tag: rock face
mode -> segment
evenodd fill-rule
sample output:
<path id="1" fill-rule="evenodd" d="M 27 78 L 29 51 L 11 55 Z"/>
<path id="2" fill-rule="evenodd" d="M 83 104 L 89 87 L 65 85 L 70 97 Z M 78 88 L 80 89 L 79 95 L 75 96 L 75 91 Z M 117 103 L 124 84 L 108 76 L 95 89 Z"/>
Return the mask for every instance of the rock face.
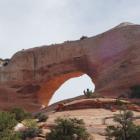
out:
<path id="1" fill-rule="evenodd" d="M 122 94 L 127 94 L 129 91 L 131 86 L 136 85 L 140 85 L 140 25 L 123 24 L 123 26 L 118 26 L 106 32 L 101 34 L 94 37 L 81 39 L 82 40 L 64 42 L 63 44 L 59 44 L 55 45 L 39 47 L 18 52 L 12 57 L 8 65 L 4 67 L 0 67 L 0 109 L 6 109 L 11 107 L 18 106 L 23 107 L 28 110 L 31 111 L 37 110 L 42 104 L 47 105 L 49 101 L 54 93 L 64 82 L 70 78 L 79 76 L 83 74 L 88 74 L 94 82 L 96 88 L 95 92 L 106 95 L 111 96 L 118 96 Z"/>

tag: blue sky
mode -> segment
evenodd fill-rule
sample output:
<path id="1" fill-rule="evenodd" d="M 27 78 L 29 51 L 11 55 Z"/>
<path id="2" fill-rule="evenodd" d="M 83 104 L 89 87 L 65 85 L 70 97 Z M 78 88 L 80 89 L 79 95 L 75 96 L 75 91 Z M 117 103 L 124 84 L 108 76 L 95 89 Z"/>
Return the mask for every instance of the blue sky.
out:
<path id="1" fill-rule="evenodd" d="M 140 0 L 0 0 L 0 58 L 5 58 L 10 57 L 16 52 L 22 49 L 26 49 L 32 47 L 54 43 L 60 43 L 66 40 L 72 40 L 79 39 L 83 35 L 89 36 L 93 36 L 100 33 L 105 31 L 117 25 L 122 22 L 130 22 L 140 24 Z M 85 75 L 85 86 L 84 87 L 80 81 L 78 81 L 78 87 L 82 89 L 90 85 L 90 80 L 86 81 L 88 79 Z M 75 84 L 69 83 L 70 86 Z M 67 88 L 66 92 L 69 90 Z"/>

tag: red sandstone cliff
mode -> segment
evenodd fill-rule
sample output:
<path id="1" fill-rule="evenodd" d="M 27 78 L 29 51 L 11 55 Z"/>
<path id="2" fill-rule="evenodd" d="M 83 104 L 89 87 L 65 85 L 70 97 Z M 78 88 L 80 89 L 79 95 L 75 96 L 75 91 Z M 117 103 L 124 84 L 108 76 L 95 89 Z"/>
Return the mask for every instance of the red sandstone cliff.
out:
<path id="1" fill-rule="evenodd" d="M 20 106 L 25 108 L 29 110 L 35 110 L 39 108 L 42 103 L 47 105 L 54 92 L 58 89 L 61 84 L 70 78 L 79 76 L 85 73 L 89 75 L 93 81 L 96 87 L 95 92 L 108 95 L 112 95 L 117 96 L 121 94 L 127 94 L 129 91 L 131 86 L 140 84 L 140 25 L 133 25 L 123 24 L 104 33 L 90 38 L 86 38 L 82 40 L 73 41 L 65 42 L 62 44 L 53 45 L 49 46 L 44 46 L 21 51 L 16 53 L 11 59 L 8 65 L 4 67 L 0 67 L 0 109 L 6 109 L 15 106 Z"/>

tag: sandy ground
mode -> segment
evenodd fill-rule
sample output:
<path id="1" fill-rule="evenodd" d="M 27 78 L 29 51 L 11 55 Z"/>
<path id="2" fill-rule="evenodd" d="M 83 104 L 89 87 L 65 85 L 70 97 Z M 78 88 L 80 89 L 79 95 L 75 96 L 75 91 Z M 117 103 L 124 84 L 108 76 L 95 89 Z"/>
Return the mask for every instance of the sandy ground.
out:
<path id="1" fill-rule="evenodd" d="M 47 123 L 52 124 L 53 124 L 55 119 L 58 117 L 75 117 L 81 119 L 83 119 L 85 123 L 86 127 L 89 133 L 90 132 L 95 138 L 95 140 L 105 140 L 105 137 L 103 135 L 105 131 L 104 131 L 107 125 L 112 124 L 113 124 L 113 123 L 112 119 L 108 119 L 106 122 L 106 125 L 103 124 L 103 120 L 105 117 L 109 117 L 114 115 L 115 114 L 120 112 L 116 111 L 118 112 L 111 112 L 110 110 L 100 109 L 85 109 L 81 110 L 66 111 L 60 112 L 56 112 L 49 115 L 49 119 L 48 119 Z M 134 112 L 135 117 L 136 116 L 140 116 L 140 112 Z M 140 120 L 135 121 L 138 123 L 140 123 Z"/>

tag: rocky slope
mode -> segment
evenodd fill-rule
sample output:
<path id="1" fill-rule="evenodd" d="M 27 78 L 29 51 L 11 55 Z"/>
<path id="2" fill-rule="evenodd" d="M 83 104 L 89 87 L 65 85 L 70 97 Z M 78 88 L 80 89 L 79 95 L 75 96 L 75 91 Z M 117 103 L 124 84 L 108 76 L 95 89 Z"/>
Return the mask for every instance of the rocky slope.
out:
<path id="1" fill-rule="evenodd" d="M 114 125 L 115 123 L 113 120 L 113 116 L 120 113 L 120 105 L 117 104 L 117 100 L 116 99 L 108 98 L 89 98 L 91 99 L 81 97 L 77 97 L 74 99 L 64 100 L 63 103 L 65 103 L 62 109 L 58 111 L 56 111 L 55 107 L 56 108 L 63 102 L 59 102 L 41 111 L 41 113 L 43 113 L 48 116 L 48 118 L 47 122 L 43 123 L 41 123 L 38 125 L 42 128 L 43 132 L 47 132 L 46 133 L 50 132 L 50 128 L 51 128 L 55 125 L 55 121 L 54 120 L 60 117 L 61 118 L 74 118 L 83 119 L 85 123 L 86 128 L 91 135 L 92 135 L 94 139 L 92 140 L 105 140 L 105 130 L 108 125 Z M 136 105 L 131 103 L 130 102 L 125 100 L 121 100 L 126 106 L 129 109 L 134 112 L 134 123 L 138 125 L 140 124 L 140 107 Z M 137 106 L 137 108 L 138 110 L 136 110 L 136 107 Z"/>
<path id="2" fill-rule="evenodd" d="M 109 96 L 118 96 L 122 94 L 126 94 L 130 91 L 130 87 L 134 85 L 140 85 L 140 25 L 126 24 L 121 25 L 97 36 L 89 38 L 84 38 L 80 40 L 63 42 L 63 44 L 59 44 L 48 46 L 43 46 L 26 50 L 21 51 L 16 53 L 11 59 L 8 65 L 4 67 L 0 67 L 0 109 L 8 109 L 9 107 L 20 106 L 25 108 L 30 111 L 38 110 L 42 104 L 47 105 L 49 101 L 54 93 L 64 82 L 70 78 L 79 76 L 86 73 L 90 76 L 94 83 L 96 87 L 95 92 Z"/>

